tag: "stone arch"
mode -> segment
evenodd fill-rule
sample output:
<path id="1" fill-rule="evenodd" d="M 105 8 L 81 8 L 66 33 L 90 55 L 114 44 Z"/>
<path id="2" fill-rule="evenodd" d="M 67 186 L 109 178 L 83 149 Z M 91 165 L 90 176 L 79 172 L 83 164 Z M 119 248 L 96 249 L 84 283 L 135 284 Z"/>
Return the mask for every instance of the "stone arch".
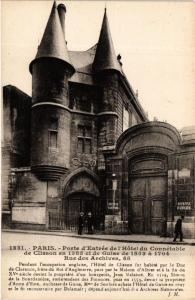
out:
<path id="1" fill-rule="evenodd" d="M 167 123 L 154 121 L 155 122 L 146 122 L 132 127 L 128 129 L 123 133 L 121 135 L 117 141 L 116 146 L 116 153 L 131 152 L 141 150 L 145 151 L 146 147 L 154 150 L 158 148 L 164 150 L 164 152 L 170 151 L 174 151 L 178 148 L 181 143 L 181 137 L 179 133 L 176 128 L 171 125 Z"/>
<path id="2" fill-rule="evenodd" d="M 89 169 L 85 167 L 80 167 L 82 168 L 79 168 L 70 173 L 65 179 L 63 183 L 63 193 L 65 194 L 68 186 L 76 177 L 84 175 L 85 176 L 87 176 L 93 180 L 96 184 L 99 190 L 100 186 L 100 182 L 99 178 L 94 172 Z"/>
<path id="3" fill-rule="evenodd" d="M 139 124 L 128 129 L 123 133 L 121 135 L 116 143 L 115 154 L 113 153 L 112 157 L 108 162 L 110 165 L 115 160 L 121 161 L 121 171 L 117 175 L 119 185 L 123 183 L 123 188 L 119 196 L 121 203 L 123 220 L 128 220 L 131 232 L 144 233 L 157 234 L 165 232 L 165 222 L 167 219 L 167 200 L 168 194 L 167 190 L 169 163 L 171 162 L 171 157 L 179 148 L 181 144 L 181 137 L 177 129 L 169 124 L 162 122 L 144 122 L 146 123 Z M 143 212 L 151 212 L 151 214 L 135 217 L 143 210 Z M 112 168 L 115 168 L 114 162 Z M 147 202 L 147 208 L 145 206 Z"/>
<path id="4" fill-rule="evenodd" d="M 77 230 L 77 225 L 79 212 L 84 212 L 84 217 L 87 219 L 88 212 L 91 212 L 94 220 L 94 227 L 97 229 L 100 223 L 100 211 L 101 207 L 100 200 L 100 182 L 98 176 L 93 172 L 86 167 L 82 167 L 77 169 L 72 172 L 66 177 L 64 181 L 62 211 L 62 218 L 64 225 L 67 229 L 71 229 Z"/>

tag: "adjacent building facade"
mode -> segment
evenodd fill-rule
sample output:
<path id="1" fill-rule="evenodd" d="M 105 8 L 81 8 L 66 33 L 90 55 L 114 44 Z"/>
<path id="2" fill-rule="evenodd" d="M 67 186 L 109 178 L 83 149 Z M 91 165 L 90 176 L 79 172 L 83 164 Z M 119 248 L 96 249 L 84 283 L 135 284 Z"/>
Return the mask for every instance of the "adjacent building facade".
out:
<path id="1" fill-rule="evenodd" d="M 120 55 L 116 56 L 110 32 L 106 10 L 105 11 L 98 43 L 86 51 L 68 51 L 65 36 L 65 17 L 66 9 L 63 4 L 58 5 L 54 2 L 44 33 L 35 58 L 30 64 L 29 68 L 32 75 L 32 98 L 13 86 L 5 86 L 3 90 L 3 126 L 2 167 L 3 197 L 2 218 L 4 227 L 50 230 L 76 230 L 79 212 L 92 213 L 96 230 L 111 233 L 129 234 L 133 233 L 163 235 L 172 235 L 175 221 L 180 214 L 185 215 L 184 226 L 184 235 L 195 239 L 195 127 L 184 128 L 181 135 L 172 125 L 162 122 L 150 122 L 140 104 L 123 71 Z"/>

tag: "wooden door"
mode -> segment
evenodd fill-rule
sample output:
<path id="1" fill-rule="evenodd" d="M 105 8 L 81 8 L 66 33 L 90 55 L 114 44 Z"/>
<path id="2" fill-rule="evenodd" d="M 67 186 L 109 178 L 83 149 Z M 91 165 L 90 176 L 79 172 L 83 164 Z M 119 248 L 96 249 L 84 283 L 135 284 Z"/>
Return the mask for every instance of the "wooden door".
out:
<path id="1" fill-rule="evenodd" d="M 165 220 L 166 192 L 166 177 L 156 176 L 158 177 L 148 177 L 132 178 L 131 180 L 129 194 L 130 192 L 129 215 L 129 221 L 131 230 L 133 233 L 152 234 L 159 234 L 163 233 Z"/>
<path id="2" fill-rule="evenodd" d="M 163 234 L 165 230 L 166 217 L 165 212 L 166 214 L 166 204 L 167 196 L 166 198 L 167 190 L 167 186 L 166 181 L 167 183 L 166 177 L 152 177 L 150 178 L 149 179 L 149 200 L 151 208 L 151 233 L 154 234 Z"/>
<path id="3" fill-rule="evenodd" d="M 132 233 L 144 233 L 145 231 L 145 215 L 144 217 L 145 211 L 146 190 L 146 183 L 145 178 L 136 178 L 131 180 L 130 189 L 130 195 L 129 216 L 129 221 Z"/>

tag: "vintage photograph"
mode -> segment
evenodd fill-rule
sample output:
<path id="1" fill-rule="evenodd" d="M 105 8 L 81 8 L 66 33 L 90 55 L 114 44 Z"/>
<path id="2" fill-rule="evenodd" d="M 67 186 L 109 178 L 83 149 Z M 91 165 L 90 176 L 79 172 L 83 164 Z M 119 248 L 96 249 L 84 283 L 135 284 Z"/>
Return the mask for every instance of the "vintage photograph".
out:
<path id="1" fill-rule="evenodd" d="M 194 2 L 174 1 L 2 1 L 2 149 L 2 193 L 2 280 L 3 300 L 61 299 L 92 299 L 143 299 L 143 291 L 151 299 L 193 299 L 194 292 L 192 284 L 195 274 L 191 269 L 195 264 L 195 84 L 195 17 Z"/>

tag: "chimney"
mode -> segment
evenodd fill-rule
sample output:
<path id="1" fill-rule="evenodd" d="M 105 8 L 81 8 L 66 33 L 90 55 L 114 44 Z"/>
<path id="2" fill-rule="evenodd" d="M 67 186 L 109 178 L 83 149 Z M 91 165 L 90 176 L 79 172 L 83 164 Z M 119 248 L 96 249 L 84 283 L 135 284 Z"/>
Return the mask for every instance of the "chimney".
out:
<path id="1" fill-rule="evenodd" d="M 59 4 L 58 7 L 57 7 L 60 20 L 62 28 L 64 35 L 65 38 L 65 20 L 66 8 L 64 4 Z"/>

